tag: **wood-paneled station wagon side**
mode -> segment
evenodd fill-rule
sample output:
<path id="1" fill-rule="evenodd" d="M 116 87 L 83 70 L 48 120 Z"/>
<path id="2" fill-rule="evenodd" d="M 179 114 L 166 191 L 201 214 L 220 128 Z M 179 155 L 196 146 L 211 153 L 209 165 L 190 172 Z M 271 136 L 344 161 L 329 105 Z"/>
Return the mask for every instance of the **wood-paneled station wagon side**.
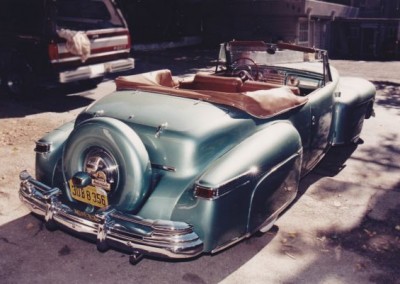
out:
<path id="1" fill-rule="evenodd" d="M 100 252 L 111 247 L 125 250 L 131 254 L 130 261 L 135 264 L 144 255 L 168 258 L 192 258 L 204 253 L 215 253 L 257 232 L 269 230 L 279 215 L 295 199 L 300 178 L 314 167 L 332 145 L 356 142 L 359 137 L 363 121 L 371 115 L 375 92 L 374 86 L 368 81 L 357 78 L 340 78 L 338 72 L 329 65 L 326 51 L 282 44 L 276 45 L 259 42 L 229 42 L 221 46 L 220 59 L 216 70 L 213 74 L 199 73 L 192 80 L 180 81 L 173 77 L 168 69 L 116 78 L 117 91 L 88 106 L 74 121 L 61 126 L 43 137 L 36 144 L 36 178 L 25 171 L 21 172 L 20 197 L 33 213 L 43 216 L 47 226 L 51 228 L 63 227 L 85 237 L 94 239 Z"/>

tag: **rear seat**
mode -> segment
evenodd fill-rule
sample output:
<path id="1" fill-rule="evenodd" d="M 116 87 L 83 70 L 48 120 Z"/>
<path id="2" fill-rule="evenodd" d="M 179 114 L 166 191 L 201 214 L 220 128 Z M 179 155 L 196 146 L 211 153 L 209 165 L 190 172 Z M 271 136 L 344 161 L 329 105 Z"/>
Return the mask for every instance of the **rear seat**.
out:
<path id="1" fill-rule="evenodd" d="M 203 73 L 197 73 L 192 81 L 188 82 L 181 82 L 179 87 L 183 89 L 202 90 L 210 90 L 222 92 L 228 92 L 239 93 L 243 84 L 241 79 L 236 77 L 228 77 L 216 76 Z"/>
<path id="2" fill-rule="evenodd" d="M 197 74 L 193 80 L 186 82 L 179 82 L 173 78 L 169 70 L 159 70 L 151 72 L 135 75 L 119 77 L 115 79 L 117 90 L 138 89 L 173 96 L 182 97 L 206 101 L 229 106 L 242 110 L 257 118 L 267 118 L 300 106 L 307 102 L 308 97 L 296 96 L 293 92 L 296 88 L 261 82 L 252 81 L 244 83 L 238 78 L 232 77 L 222 77 L 213 75 L 201 74 Z"/>
<path id="3" fill-rule="evenodd" d="M 173 78 L 170 70 L 164 69 L 136 75 L 124 76 L 119 77 L 115 80 L 119 88 L 127 87 L 133 88 L 143 86 L 159 86 L 177 88 L 191 90 L 206 90 L 229 93 L 243 93 L 261 90 L 266 90 L 283 87 L 282 85 L 273 83 L 254 81 L 247 81 L 243 83 L 241 79 L 236 77 L 225 77 L 213 75 L 206 73 L 197 73 L 192 81 L 181 81 L 179 82 Z M 296 95 L 300 94 L 299 88 L 286 86 L 288 88 Z"/>
<path id="4" fill-rule="evenodd" d="M 261 90 L 265 90 L 282 87 L 282 85 L 278 84 L 270 83 L 266 82 L 252 81 L 247 81 L 245 82 L 244 82 L 240 89 L 240 92 L 245 92 Z M 298 87 L 285 86 L 288 87 L 294 94 L 299 95 L 300 95 L 300 91 Z"/>
<path id="5" fill-rule="evenodd" d="M 224 77 L 220 76 L 210 75 L 206 73 L 197 73 L 192 81 L 186 82 L 180 82 L 180 88 L 184 89 L 203 90 L 210 90 L 222 92 L 229 92 L 240 93 L 252 91 L 263 90 L 269 90 L 269 89 L 282 87 L 282 85 L 273 83 L 254 81 L 247 81 L 243 83 L 241 79 L 236 77 Z M 294 94 L 299 95 L 301 91 L 296 87 L 289 87 Z"/>

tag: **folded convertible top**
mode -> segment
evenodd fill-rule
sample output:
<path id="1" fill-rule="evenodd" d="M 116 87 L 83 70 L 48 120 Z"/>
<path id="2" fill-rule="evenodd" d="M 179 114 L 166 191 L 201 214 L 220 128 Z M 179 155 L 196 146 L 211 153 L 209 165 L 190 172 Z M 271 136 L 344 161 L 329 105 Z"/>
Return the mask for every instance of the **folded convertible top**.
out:
<path id="1" fill-rule="evenodd" d="M 250 88 L 238 78 L 232 77 L 224 77 L 200 73 L 195 76 L 190 82 L 180 82 L 172 77 L 170 70 L 164 69 L 135 75 L 118 77 L 115 81 L 118 90 L 124 90 L 131 89 L 155 92 L 161 94 L 196 99 L 213 103 L 225 105 L 237 108 L 257 118 L 268 118 L 301 106 L 307 102 L 309 98 L 295 95 L 293 88 L 285 86 L 273 85 L 267 83 L 257 82 L 257 88 L 251 88 L 252 91 L 244 91 Z"/>

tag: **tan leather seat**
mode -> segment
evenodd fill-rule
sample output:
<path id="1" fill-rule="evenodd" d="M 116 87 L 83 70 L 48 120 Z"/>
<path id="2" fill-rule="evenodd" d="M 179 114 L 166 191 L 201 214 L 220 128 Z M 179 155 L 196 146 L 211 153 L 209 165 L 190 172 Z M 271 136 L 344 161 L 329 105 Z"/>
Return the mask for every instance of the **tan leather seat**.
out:
<path id="1" fill-rule="evenodd" d="M 226 77 L 211 75 L 204 73 L 197 73 L 192 81 L 188 82 L 184 82 L 180 84 L 180 87 L 184 89 L 201 90 L 211 90 L 221 92 L 240 92 L 240 89 L 243 83 L 240 78 L 234 77 Z"/>
<path id="2" fill-rule="evenodd" d="M 240 89 L 240 92 L 245 92 L 261 90 L 268 90 L 274 88 L 279 88 L 283 86 L 281 85 L 272 83 L 255 81 L 247 81 L 245 82 L 244 82 Z M 300 91 L 298 87 L 285 86 L 288 87 L 294 94 L 299 95 L 300 93 Z"/>
<path id="3" fill-rule="evenodd" d="M 116 79 L 117 90 L 136 89 L 147 91 L 156 92 L 165 95 L 182 97 L 200 100 L 230 106 L 242 110 L 255 117 L 262 118 L 267 118 L 304 105 L 308 99 L 307 97 L 296 96 L 293 92 L 292 88 L 285 86 L 280 86 L 276 87 L 262 82 L 250 82 L 246 88 L 252 88 L 258 90 L 250 91 L 245 91 L 241 89 L 243 85 L 242 81 L 238 78 L 226 77 L 221 77 L 213 75 L 201 74 L 197 74 L 194 79 L 188 82 L 178 82 L 173 79 L 170 71 L 162 70 L 130 76 L 120 77 Z"/>

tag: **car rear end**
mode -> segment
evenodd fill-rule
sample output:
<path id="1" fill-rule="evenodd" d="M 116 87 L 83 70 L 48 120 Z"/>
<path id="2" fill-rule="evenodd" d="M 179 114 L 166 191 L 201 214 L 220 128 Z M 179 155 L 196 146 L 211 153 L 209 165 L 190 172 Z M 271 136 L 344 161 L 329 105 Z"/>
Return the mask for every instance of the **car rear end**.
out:
<path id="1" fill-rule="evenodd" d="M 96 78 L 100 78 L 106 74 L 126 71 L 134 68 L 134 60 L 130 55 L 131 42 L 130 34 L 125 21 L 120 11 L 112 0 L 56 0 L 51 7 L 51 14 L 53 18 L 51 30 L 52 36 L 49 43 L 48 52 L 53 72 L 57 75 L 57 80 L 61 83 L 65 83 Z"/>

